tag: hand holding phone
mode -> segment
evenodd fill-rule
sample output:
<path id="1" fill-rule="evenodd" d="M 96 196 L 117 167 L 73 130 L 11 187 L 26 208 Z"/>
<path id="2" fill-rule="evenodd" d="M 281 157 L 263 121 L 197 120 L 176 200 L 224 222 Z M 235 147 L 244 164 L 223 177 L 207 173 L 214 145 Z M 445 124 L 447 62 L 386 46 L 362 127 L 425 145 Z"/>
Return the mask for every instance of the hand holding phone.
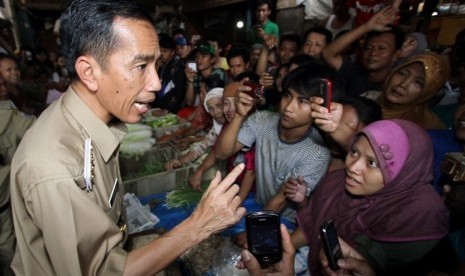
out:
<path id="1" fill-rule="evenodd" d="M 324 106 L 328 109 L 328 112 L 330 112 L 331 101 L 332 97 L 332 84 L 331 80 L 325 79 L 321 79 L 320 88 L 320 97 L 323 98 L 324 102 Z"/>
<path id="2" fill-rule="evenodd" d="M 343 258 L 343 255 L 334 224 L 332 220 L 328 220 L 321 225 L 320 230 L 320 236 L 323 243 L 323 247 L 325 252 L 326 257 L 329 263 L 329 267 L 334 271 L 336 271 L 340 268 L 337 264 L 337 260 Z"/>
<path id="3" fill-rule="evenodd" d="M 273 264 L 279 262 L 282 258 L 282 244 L 280 226 L 280 214 L 274 211 L 265 211 L 267 210 L 247 214 L 245 218 L 248 246 L 249 250 L 261 264 Z"/>

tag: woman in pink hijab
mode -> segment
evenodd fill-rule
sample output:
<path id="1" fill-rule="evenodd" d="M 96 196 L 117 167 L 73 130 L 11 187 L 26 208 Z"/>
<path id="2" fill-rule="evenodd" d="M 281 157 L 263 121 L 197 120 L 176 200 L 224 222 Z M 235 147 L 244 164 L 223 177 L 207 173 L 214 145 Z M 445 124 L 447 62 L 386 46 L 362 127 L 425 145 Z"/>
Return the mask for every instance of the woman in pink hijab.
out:
<path id="1" fill-rule="evenodd" d="M 422 258 L 448 233 L 449 221 L 448 211 L 431 184 L 433 177 L 433 154 L 431 141 L 424 130 L 412 122 L 394 119 L 378 121 L 367 126 L 358 133 L 351 144 L 345 162 L 346 168 L 331 172 L 322 180 L 310 198 L 309 204 L 298 212 L 299 227 L 292 235 L 293 244 L 297 248 L 307 243 L 310 247 L 308 264 L 311 275 L 317 275 L 322 271 L 318 256 L 321 246 L 319 235 L 319 228 L 328 218 L 333 220 L 339 236 L 357 249 L 379 274 L 408 269 L 410 264 Z"/>

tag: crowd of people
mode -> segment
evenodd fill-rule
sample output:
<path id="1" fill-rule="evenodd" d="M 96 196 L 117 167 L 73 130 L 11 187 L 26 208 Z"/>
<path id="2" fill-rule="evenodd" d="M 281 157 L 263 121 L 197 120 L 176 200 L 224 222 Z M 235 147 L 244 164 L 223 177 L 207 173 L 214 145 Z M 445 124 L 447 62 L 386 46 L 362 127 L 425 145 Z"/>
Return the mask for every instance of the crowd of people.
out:
<path id="1" fill-rule="evenodd" d="M 422 32 L 402 32 L 398 26 L 399 7 L 404 1 L 355 1 L 333 0 L 333 13 L 301 35 L 280 33 L 279 25 L 269 19 L 274 5 L 268 0 L 254 0 L 255 23 L 247 38 L 249 44 L 225 42 L 220 34 L 205 34 L 200 40 L 192 41 L 184 30 L 178 29 L 171 34 L 157 33 L 153 18 L 138 4 L 130 0 L 71 0 L 61 15 L 60 37 L 62 54 L 26 49 L 18 55 L 0 53 L 0 275 L 80 275 L 111 274 L 150 275 L 160 271 L 189 248 L 239 222 L 246 212 L 242 204 L 251 193 L 262 208 L 279 212 L 282 220 L 283 257 L 279 264 L 262 267 L 249 251 L 245 233 L 239 233 L 233 241 L 244 250 L 237 266 L 254 275 L 294 275 L 295 249 L 309 245 L 308 270 L 311 275 L 420 275 L 439 273 L 457 276 L 465 272 L 465 179 L 456 180 L 457 168 L 443 165 L 447 152 L 463 152 L 465 141 L 465 29 L 457 34 L 455 43 L 448 53 L 433 52 Z M 216 174 L 194 212 L 172 230 L 142 247 L 128 252 L 124 247 L 127 238 L 126 221 L 117 149 L 126 132 L 125 123 L 137 123 L 151 109 L 160 115 L 174 113 L 192 124 L 186 133 L 200 135 L 182 155 L 165 163 L 165 170 L 180 168 L 202 155 L 207 156 L 189 178 L 191 188 L 200 192 L 204 173 L 221 160 L 227 160 L 227 175 Z M 337 272 L 330 269 L 319 238 L 319 226 L 328 219 L 332 220 L 338 232 L 343 255 Z M 330 81 L 332 89 L 330 102 L 322 96 L 322 87 Z"/>

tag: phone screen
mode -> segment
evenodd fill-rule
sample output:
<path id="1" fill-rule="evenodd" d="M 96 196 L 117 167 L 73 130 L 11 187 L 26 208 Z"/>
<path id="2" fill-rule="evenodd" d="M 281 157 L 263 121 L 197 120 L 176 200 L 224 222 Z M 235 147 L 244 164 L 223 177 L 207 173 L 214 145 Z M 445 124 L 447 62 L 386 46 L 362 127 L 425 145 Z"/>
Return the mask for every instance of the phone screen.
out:
<path id="1" fill-rule="evenodd" d="M 336 230 L 334 224 L 332 220 L 329 220 L 322 224 L 320 231 L 320 236 L 324 246 L 324 250 L 329 263 L 330 268 L 334 271 L 337 271 L 339 268 L 337 264 L 337 260 L 343 258 L 343 257 Z"/>
<path id="2" fill-rule="evenodd" d="M 268 211 L 263 211 L 246 215 L 246 222 L 248 246 L 251 252 L 257 259 L 261 263 L 275 263 L 280 261 L 282 256 L 282 250 L 279 213 Z"/>
<path id="3" fill-rule="evenodd" d="M 188 66 L 192 71 L 197 71 L 197 67 L 195 62 L 190 62 L 189 61 Z"/>
<path id="4" fill-rule="evenodd" d="M 253 242 L 251 246 L 252 251 L 256 252 L 265 253 L 275 253 L 279 251 L 278 246 L 278 229 L 273 229 L 274 223 L 269 223 L 261 225 L 252 225 L 250 232 L 252 236 L 251 239 Z"/>

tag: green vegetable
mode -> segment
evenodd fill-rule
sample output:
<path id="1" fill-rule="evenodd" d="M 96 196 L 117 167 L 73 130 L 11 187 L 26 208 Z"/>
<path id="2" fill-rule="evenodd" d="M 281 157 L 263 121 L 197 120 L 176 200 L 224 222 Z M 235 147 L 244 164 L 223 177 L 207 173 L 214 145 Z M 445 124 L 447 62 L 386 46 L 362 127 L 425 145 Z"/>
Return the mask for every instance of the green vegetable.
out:
<path id="1" fill-rule="evenodd" d="M 204 181 L 201 185 L 202 192 L 194 191 L 191 187 L 187 187 L 169 192 L 166 195 L 166 203 L 163 205 L 169 209 L 173 208 L 186 207 L 194 206 L 199 203 L 203 195 L 203 192 L 207 189 L 209 185 L 209 181 Z"/>
<path id="2" fill-rule="evenodd" d="M 144 141 L 123 141 L 120 146 L 120 151 L 123 157 L 126 158 L 130 158 L 134 156 L 136 157 L 148 151 L 153 148 L 154 143 L 154 139 L 150 140 L 151 139 Z"/>
<path id="3" fill-rule="evenodd" d="M 177 115 L 171 113 L 164 116 L 158 117 L 152 116 L 145 118 L 145 120 L 146 124 L 147 124 L 153 128 L 159 128 L 174 125 L 179 124 L 179 121 Z"/>
<path id="4" fill-rule="evenodd" d="M 128 132 L 133 132 L 141 130 L 150 130 L 152 129 L 148 126 L 143 124 L 139 124 L 135 123 L 137 124 L 126 124 L 126 126 L 128 130 Z"/>
<path id="5" fill-rule="evenodd" d="M 124 136 L 123 141 L 127 142 L 131 141 L 135 141 L 150 140 L 148 139 L 152 138 L 152 131 L 151 129 L 147 130 L 141 129 L 143 130 L 140 130 L 129 132 Z"/>
<path id="6" fill-rule="evenodd" d="M 127 158 L 140 155 L 151 149 L 155 143 L 155 139 L 151 137 L 153 135 L 151 127 L 146 125 L 140 124 L 126 124 L 128 129 L 128 133 L 124 137 L 120 147 L 120 151 L 123 156 Z"/>
<path id="7" fill-rule="evenodd" d="M 165 171 L 164 168 L 163 163 L 159 161 L 154 161 L 150 163 L 146 163 L 142 169 L 138 171 L 136 171 L 131 174 L 127 176 L 125 176 L 123 180 L 137 178 L 145 176 L 152 175 Z"/>

